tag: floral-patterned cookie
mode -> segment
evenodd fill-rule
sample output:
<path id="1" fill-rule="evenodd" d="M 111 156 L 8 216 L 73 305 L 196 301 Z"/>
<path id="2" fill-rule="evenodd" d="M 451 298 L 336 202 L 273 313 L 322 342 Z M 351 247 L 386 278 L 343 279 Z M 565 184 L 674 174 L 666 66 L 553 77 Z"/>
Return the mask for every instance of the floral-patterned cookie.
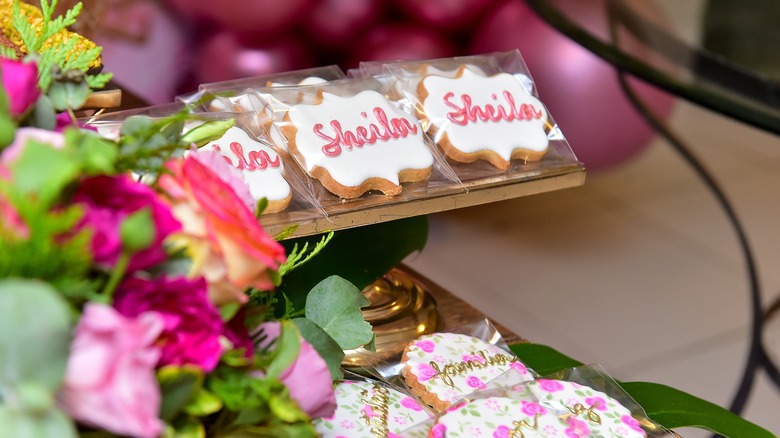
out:
<path id="1" fill-rule="evenodd" d="M 319 180 L 326 189 L 343 198 L 355 198 L 370 190 L 376 190 L 388 195 L 395 195 L 401 192 L 401 183 L 426 180 L 431 175 L 434 158 L 423 138 L 422 127 L 414 117 L 397 108 L 381 94 L 372 90 L 367 90 L 350 97 L 342 97 L 322 92 L 319 103 L 293 105 L 286 114 L 281 129 L 288 141 L 287 148 L 311 177 Z"/>
<path id="2" fill-rule="evenodd" d="M 430 420 L 431 416 L 416 400 L 402 393 L 378 383 L 345 381 L 338 384 L 335 389 L 337 408 L 333 416 L 315 420 L 314 425 L 317 432 L 324 438 L 348 437 L 353 438 L 399 437 L 402 432 L 404 437 L 425 437 L 429 427 L 425 427 L 419 432 L 410 432 L 409 429 L 417 430 L 414 426 Z"/>
<path id="3" fill-rule="evenodd" d="M 507 73 L 500 73 L 489 77 L 474 71 L 467 66 L 462 66 L 454 78 L 430 73 L 419 82 L 417 93 L 422 106 L 420 113 L 424 125 L 447 156 L 458 162 L 469 163 L 479 160 L 486 160 L 499 169 L 506 170 L 512 159 L 535 161 L 541 159 L 547 151 L 549 143 L 546 130 L 548 115 L 544 106 L 536 97 L 530 94 L 516 77 Z"/>
<path id="4" fill-rule="evenodd" d="M 402 373 L 412 392 L 439 412 L 464 396 L 475 391 L 487 388 L 487 383 L 510 370 L 517 372 L 518 381 L 527 381 L 533 378 L 531 373 L 519 359 L 504 349 L 475 337 L 453 333 L 434 333 L 420 337 L 405 348 L 402 358 L 403 368 Z"/>
<path id="5" fill-rule="evenodd" d="M 292 196 L 291 187 L 283 176 L 284 167 L 281 158 L 272 148 L 253 139 L 243 130 L 235 126 L 228 129 L 226 133 L 218 140 L 209 143 L 202 148 L 220 153 L 227 162 L 241 171 L 248 186 L 252 197 L 257 201 L 264 197 L 269 201 L 264 213 L 275 213 L 286 209 L 290 203 Z"/>

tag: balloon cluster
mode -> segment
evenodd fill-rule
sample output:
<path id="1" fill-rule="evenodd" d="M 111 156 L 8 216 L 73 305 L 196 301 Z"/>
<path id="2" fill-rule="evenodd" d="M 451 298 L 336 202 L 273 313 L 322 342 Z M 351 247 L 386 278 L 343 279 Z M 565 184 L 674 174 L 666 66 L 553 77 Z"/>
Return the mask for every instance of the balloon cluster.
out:
<path id="1" fill-rule="evenodd" d="M 519 49 L 537 83 L 540 94 L 579 157 L 591 170 L 615 165 L 637 154 L 653 136 L 653 132 L 635 112 L 621 93 L 614 70 L 610 66 L 560 34 L 544 22 L 521 0 L 166 0 L 172 11 L 190 23 L 193 58 L 189 85 L 246 77 L 322 65 L 338 64 L 345 69 L 356 67 L 360 61 L 435 58 Z M 668 114 L 672 106 L 672 97 L 645 86 L 639 93 L 662 117 Z M 568 0 L 597 26 L 603 19 L 604 0 Z"/>

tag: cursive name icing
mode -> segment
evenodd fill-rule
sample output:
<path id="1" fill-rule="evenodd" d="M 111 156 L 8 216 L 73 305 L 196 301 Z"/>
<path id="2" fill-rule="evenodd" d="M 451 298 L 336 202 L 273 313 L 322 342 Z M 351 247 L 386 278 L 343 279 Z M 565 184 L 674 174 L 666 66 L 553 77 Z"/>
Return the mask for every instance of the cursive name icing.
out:
<path id="1" fill-rule="evenodd" d="M 368 400 L 369 391 L 365 389 L 361 391 L 361 401 L 371 408 L 376 415 L 370 417 L 364 410 L 361 417 L 371 429 L 370 430 L 371 434 L 379 438 L 387 438 L 389 434 L 389 429 L 387 424 L 388 416 L 388 408 L 389 398 L 387 389 L 374 383 L 373 385 L 374 395 Z"/>
<path id="2" fill-rule="evenodd" d="M 510 430 L 508 434 L 509 438 L 526 438 L 521 428 L 526 428 L 534 430 L 538 429 L 538 418 L 540 414 L 536 413 L 534 416 L 533 423 L 531 424 L 524 420 L 518 421 L 513 421 L 514 429 Z"/>
<path id="3" fill-rule="evenodd" d="M 476 353 L 472 352 L 472 355 L 478 355 L 482 357 L 483 361 L 470 360 L 457 362 L 451 362 L 442 366 L 434 361 L 430 361 L 430 366 L 437 372 L 432 378 L 440 377 L 445 384 L 451 387 L 455 387 L 452 377 L 466 373 L 475 369 L 480 369 L 492 366 L 503 366 L 518 361 L 517 357 L 505 355 L 500 353 L 491 356 L 485 349 Z"/>
<path id="4" fill-rule="evenodd" d="M 276 156 L 273 160 L 268 153 L 262 150 L 258 151 L 251 151 L 245 155 L 242 144 L 235 142 L 231 142 L 230 148 L 238 161 L 236 165 L 229 157 L 222 155 L 226 162 L 240 170 L 254 171 L 255 170 L 264 170 L 269 167 L 274 168 L 280 167 L 280 157 Z M 221 147 L 215 144 L 211 147 L 216 151 L 221 151 Z"/>
<path id="5" fill-rule="evenodd" d="M 581 404 L 582 403 L 578 403 L 573 406 L 565 406 L 570 412 L 576 416 L 584 413 L 589 422 L 593 424 L 601 424 L 601 418 L 594 410 L 596 403 L 588 408 Z"/>
<path id="6" fill-rule="evenodd" d="M 322 152 L 327 156 L 332 157 L 340 156 L 343 147 L 350 150 L 354 147 L 360 148 L 366 145 L 372 145 L 380 141 L 387 141 L 391 139 L 405 138 L 410 134 L 417 134 L 418 130 L 416 125 L 405 118 L 401 117 L 389 119 L 383 108 L 375 107 L 372 112 L 376 119 L 377 123 L 370 123 L 366 126 L 358 126 L 352 131 L 343 129 L 340 122 L 333 119 L 329 124 L 333 131 L 330 135 L 323 132 L 324 126 L 321 122 L 313 126 L 314 133 L 327 142 L 322 148 Z M 360 112 L 363 118 L 368 119 L 367 112 Z"/>
<path id="7" fill-rule="evenodd" d="M 505 102 L 502 103 L 498 102 L 498 97 L 496 93 L 491 94 L 492 99 L 497 102 L 494 104 L 488 103 L 482 106 L 473 105 L 471 96 L 467 94 L 460 95 L 461 105 L 452 101 L 455 95 L 453 92 L 446 93 L 443 97 L 445 104 L 455 110 L 447 113 L 447 118 L 453 123 L 464 126 L 479 120 L 483 122 L 491 121 L 496 122 L 503 120 L 507 121 L 540 119 L 543 115 L 542 111 L 536 109 L 533 105 L 526 103 L 519 105 L 516 104 L 514 96 L 508 91 L 503 91 L 502 95 Z"/>

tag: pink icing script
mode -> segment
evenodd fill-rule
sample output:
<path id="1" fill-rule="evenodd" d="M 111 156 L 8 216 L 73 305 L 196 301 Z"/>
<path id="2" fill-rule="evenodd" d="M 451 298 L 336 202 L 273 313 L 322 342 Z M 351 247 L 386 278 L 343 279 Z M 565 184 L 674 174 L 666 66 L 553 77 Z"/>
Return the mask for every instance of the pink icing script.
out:
<path id="1" fill-rule="evenodd" d="M 455 95 L 453 92 L 446 93 L 443 97 L 445 104 L 455 110 L 447 114 L 447 118 L 454 123 L 465 126 L 478 120 L 496 122 L 502 120 L 510 121 L 517 120 L 525 120 L 540 119 L 543 115 L 541 110 L 537 110 L 533 105 L 525 103 L 518 106 L 515 101 L 514 96 L 508 91 L 503 91 L 502 95 L 506 101 L 506 107 L 498 102 L 498 97 L 494 92 L 491 96 L 493 100 L 497 102 L 496 105 L 488 103 L 482 107 L 472 104 L 472 96 L 463 93 L 460 97 L 463 105 L 459 105 L 451 100 Z"/>
<path id="2" fill-rule="evenodd" d="M 273 160 L 268 153 L 262 150 L 258 151 L 251 151 L 245 155 L 242 144 L 235 142 L 231 142 L 230 147 L 231 150 L 238 159 L 238 163 L 234 164 L 232 160 L 227 156 L 223 156 L 226 162 L 240 170 L 246 170 L 250 171 L 257 170 L 264 170 L 269 167 L 274 168 L 280 167 L 280 159 L 277 155 Z M 220 145 L 212 145 L 212 148 L 216 151 L 221 151 Z"/>
<path id="3" fill-rule="evenodd" d="M 379 141 L 387 141 L 391 139 L 405 138 L 410 134 L 418 134 L 417 126 L 404 117 L 388 119 L 387 115 L 382 108 L 375 107 L 372 112 L 379 123 L 370 123 L 366 126 L 357 126 L 354 131 L 343 130 L 340 122 L 334 119 L 329 123 L 335 134 L 331 136 L 323 132 L 324 125 L 320 123 L 314 125 L 313 130 L 316 135 L 329 142 L 322 147 L 322 151 L 326 156 L 335 157 L 340 155 L 344 146 L 350 150 L 354 147 L 360 148 L 367 144 L 372 145 Z M 361 112 L 361 116 L 367 119 L 367 112 Z"/>

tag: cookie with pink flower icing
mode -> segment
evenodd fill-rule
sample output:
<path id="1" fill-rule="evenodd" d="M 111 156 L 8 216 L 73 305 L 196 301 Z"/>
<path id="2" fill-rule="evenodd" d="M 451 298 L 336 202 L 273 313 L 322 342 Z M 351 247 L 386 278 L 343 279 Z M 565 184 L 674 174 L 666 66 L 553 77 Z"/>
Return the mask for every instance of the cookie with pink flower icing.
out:
<path id="1" fill-rule="evenodd" d="M 431 174 L 435 159 L 425 142 L 421 126 L 415 118 L 395 106 L 381 94 L 372 90 L 365 90 L 353 96 L 343 97 L 328 93 L 320 92 L 320 101 L 314 104 L 300 104 L 291 106 L 284 118 L 281 130 L 287 140 L 287 149 L 310 176 L 320 181 L 327 190 L 343 198 L 356 198 L 369 191 L 375 190 L 388 195 L 398 195 L 402 190 L 401 183 L 427 180 Z"/>
<path id="2" fill-rule="evenodd" d="M 290 204 L 292 197 L 291 187 L 283 175 L 284 165 L 280 156 L 269 146 L 251 138 L 243 129 L 234 126 L 228 129 L 221 138 L 207 144 L 202 148 L 215 151 L 222 155 L 225 161 L 240 170 L 254 200 L 258 201 L 262 198 L 266 198 L 268 203 L 264 213 L 275 213 L 285 210 Z"/>
<path id="3" fill-rule="evenodd" d="M 453 333 L 435 333 L 428 335 L 424 335 L 407 345 L 402 356 L 403 369 L 402 374 L 412 392 L 440 413 L 454 402 L 475 391 L 486 389 L 490 381 L 512 370 L 520 382 L 532 379 L 533 375 L 518 358 L 500 347 L 475 337 Z"/>
<path id="4" fill-rule="evenodd" d="M 549 147 L 547 132 L 548 114 L 543 104 L 524 87 L 521 81 L 506 72 L 487 77 L 467 66 L 462 66 L 454 77 L 428 73 L 417 85 L 417 94 L 422 107 L 418 109 L 423 125 L 448 157 L 457 162 L 470 163 L 479 160 L 486 160 L 499 169 L 506 170 L 512 160 L 536 161 L 542 159 Z"/>
<path id="5" fill-rule="evenodd" d="M 348 437 L 353 438 L 372 438 L 381 437 L 390 438 L 402 436 L 407 437 L 425 437 L 431 425 L 424 426 L 432 417 L 420 403 L 407 395 L 379 383 L 373 382 L 345 381 L 336 385 L 335 390 L 337 406 L 335 413 L 331 417 L 314 420 L 315 430 L 324 438 Z M 417 424 L 423 426 L 416 428 Z"/>
<path id="6" fill-rule="evenodd" d="M 463 436 L 493 438 L 507 437 L 544 438 L 560 437 L 623 438 L 637 438 L 646 437 L 646 433 L 628 409 L 606 394 L 572 382 L 549 380 L 537 380 L 523 385 L 509 397 L 487 397 L 457 404 L 441 415 L 429 433 L 429 437 Z"/>

